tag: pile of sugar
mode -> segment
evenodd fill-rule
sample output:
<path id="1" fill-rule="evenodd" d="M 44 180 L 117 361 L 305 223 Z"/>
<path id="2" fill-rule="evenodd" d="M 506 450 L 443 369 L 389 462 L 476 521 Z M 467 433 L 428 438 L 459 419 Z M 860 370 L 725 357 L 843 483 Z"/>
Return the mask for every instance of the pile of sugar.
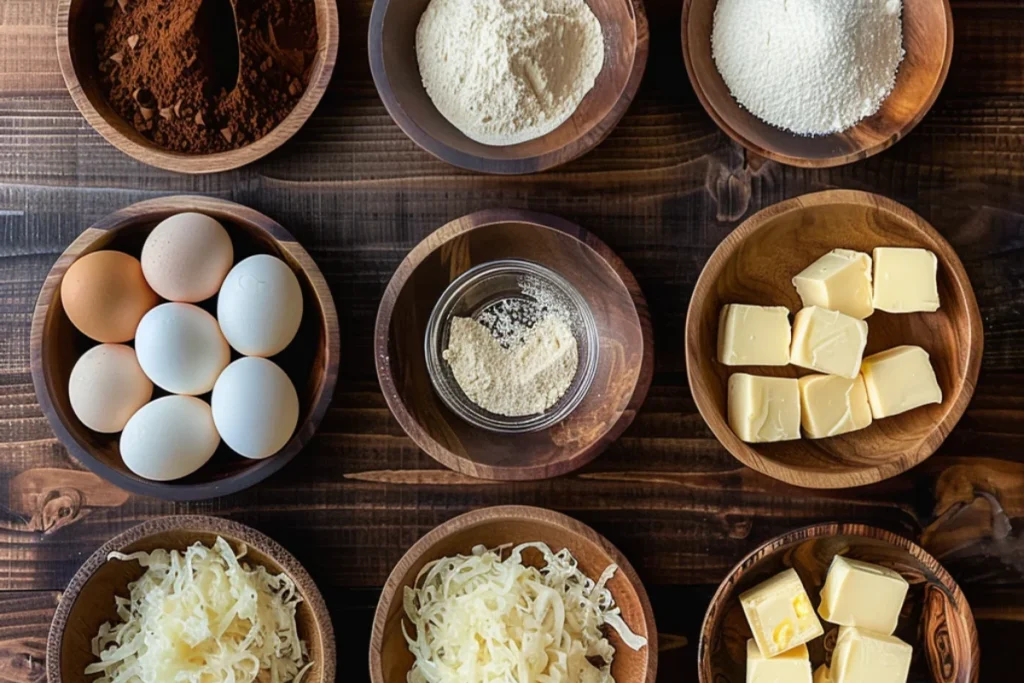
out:
<path id="1" fill-rule="evenodd" d="M 903 58 L 901 0 L 719 0 L 715 11 L 712 44 L 713 59 L 727 86 L 739 104 L 767 123 L 803 135 L 823 135 L 845 130 L 860 120 L 876 113 L 894 86 L 897 69 Z"/>

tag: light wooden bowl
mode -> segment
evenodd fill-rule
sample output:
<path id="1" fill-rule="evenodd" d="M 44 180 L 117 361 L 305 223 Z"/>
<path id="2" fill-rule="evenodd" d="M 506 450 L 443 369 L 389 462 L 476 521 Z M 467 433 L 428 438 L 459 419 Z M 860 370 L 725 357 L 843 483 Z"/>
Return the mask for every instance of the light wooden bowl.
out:
<path id="1" fill-rule="evenodd" d="M 742 683 L 745 679 L 746 643 L 751 633 L 739 601 L 739 595 L 774 575 L 789 568 L 796 569 L 815 608 L 832 559 L 837 554 L 885 566 L 898 572 L 911 584 L 895 635 L 914 647 L 914 657 L 909 680 L 951 683 L 974 683 L 978 681 L 980 655 L 977 630 L 970 607 L 959 587 L 938 561 L 913 542 L 887 531 L 858 524 L 828 523 L 790 532 L 770 541 L 749 555 L 733 568 L 713 597 L 704 620 L 698 648 L 699 680 L 703 683 Z M 826 634 L 808 644 L 813 667 L 830 661 L 839 627 L 822 621 Z"/>
<path id="2" fill-rule="evenodd" d="M 796 135 L 765 123 L 740 106 L 730 93 L 712 58 L 711 39 L 716 0 L 684 0 L 682 18 L 682 43 L 684 60 L 693 88 L 706 111 L 726 134 L 755 154 L 790 165 L 817 168 L 837 166 L 864 159 L 886 149 L 909 133 L 922 119 L 934 103 L 946 79 L 952 56 L 954 33 L 952 15 L 948 0 L 903 0 L 903 30 L 905 57 L 899 68 L 894 89 L 876 114 L 861 121 L 846 131 L 826 136 L 809 137 Z"/>
<path id="3" fill-rule="evenodd" d="M 973 395 L 982 357 L 983 333 L 981 318 L 971 284 L 953 248 L 919 216 L 897 202 L 869 193 L 836 190 L 812 194 L 785 201 L 758 212 L 733 231 L 714 251 L 698 280 L 689 307 L 686 325 L 686 355 L 689 384 L 700 413 L 725 448 L 747 466 L 788 483 L 812 488 L 837 488 L 864 485 L 894 476 L 929 458 L 955 426 Z M 795 367 L 728 367 L 716 361 L 718 317 L 722 306 L 729 303 L 785 305 L 794 313 L 803 306 L 790 280 L 805 267 L 835 247 L 869 252 L 877 246 L 922 247 L 935 253 L 939 261 L 938 283 L 941 307 L 937 312 L 895 315 L 878 311 L 868 319 L 869 332 L 866 355 L 902 344 L 920 345 L 929 353 L 943 396 L 943 403 L 926 406 L 897 416 L 875 421 L 869 428 L 836 437 L 765 444 L 745 444 L 729 429 L 726 406 L 728 377 L 735 372 L 798 378 L 812 372 Z"/>
<path id="4" fill-rule="evenodd" d="M 632 422 L 649 389 L 653 371 L 653 340 L 646 302 L 634 277 L 619 258 L 600 240 L 572 223 L 553 216 L 517 210 L 485 210 L 456 220 L 425 238 L 401 263 L 385 291 L 377 316 L 374 344 L 378 378 L 388 405 L 403 429 L 426 453 L 449 468 L 470 476 L 502 480 L 530 480 L 557 476 L 579 468 L 597 456 Z M 595 318 L 599 339 L 598 365 L 590 390 L 568 418 L 546 429 L 522 434 L 501 434 L 470 425 L 451 412 L 433 390 L 424 354 L 424 336 L 433 306 L 450 282 L 473 266 L 508 257 L 538 262 L 563 276 L 587 302 Z"/>
<path id="5" fill-rule="evenodd" d="M 642 583 L 627 559 L 608 541 L 589 527 L 569 517 L 549 510 L 522 506 L 500 506 L 480 509 L 458 516 L 437 527 L 414 544 L 393 569 L 384 587 L 375 613 L 369 651 L 370 683 L 404 683 L 414 661 L 402 633 L 403 622 L 412 629 L 404 615 L 403 602 L 404 587 L 412 586 L 420 569 L 428 562 L 456 554 L 469 554 L 476 544 L 492 548 L 500 545 L 539 541 L 548 544 L 554 552 L 568 547 L 584 574 L 595 580 L 612 563 L 619 569 L 607 584 L 626 624 L 636 633 L 648 639 L 647 646 L 636 652 L 624 644 L 614 630 L 608 629 L 607 636 L 615 651 L 611 672 L 617 683 L 654 683 L 657 671 L 658 640 L 652 607 Z M 524 561 L 529 561 L 530 554 L 524 554 Z"/>
<path id="6" fill-rule="evenodd" d="M 606 60 L 593 88 L 585 97 L 573 115 L 554 131 L 534 140 L 507 146 L 486 146 L 465 136 L 437 110 L 423 87 L 415 47 L 415 35 L 420 19 L 430 0 L 374 0 L 369 27 L 369 50 L 371 71 L 379 94 L 392 118 L 413 142 L 443 161 L 469 170 L 500 174 L 522 174 L 542 171 L 570 161 L 590 151 L 605 139 L 627 110 L 639 86 L 646 64 L 649 47 L 647 18 L 642 0 L 586 0 L 603 27 Z"/>
<path id="7" fill-rule="evenodd" d="M 339 42 L 339 20 L 336 0 L 314 0 L 319 41 L 308 87 L 295 107 L 281 123 L 265 136 L 246 146 L 231 151 L 208 154 L 188 154 L 165 149 L 147 139 L 112 109 L 101 89 L 95 53 L 95 25 L 104 0 L 57 0 L 57 48 L 59 64 L 72 99 L 89 124 L 110 143 L 126 154 L 143 163 L 166 170 L 192 174 L 214 173 L 239 168 L 265 156 L 282 145 L 296 133 L 308 119 L 326 91 L 335 65 Z"/>
<path id="8" fill-rule="evenodd" d="M 128 597 L 128 583 L 141 577 L 144 571 L 137 562 L 107 561 L 107 556 L 114 551 L 128 553 L 161 549 L 183 551 L 197 541 L 211 547 L 219 535 L 236 550 L 245 544 L 247 552 L 243 562 L 264 567 L 272 574 L 284 573 L 293 581 L 302 600 L 296 614 L 299 637 L 307 644 L 309 660 L 315 663 L 303 679 L 309 683 L 332 683 L 335 679 L 336 657 L 335 639 L 331 619 L 321 594 L 309 574 L 291 554 L 271 539 L 250 527 L 225 519 L 203 516 L 170 516 L 151 520 L 125 531 L 94 552 L 76 573 L 62 596 L 51 624 L 46 647 L 46 673 L 48 683 L 85 680 L 84 669 L 96 660 L 91 651 L 91 641 L 103 622 L 119 622 L 115 606 L 115 596 Z"/>
<path id="9" fill-rule="evenodd" d="M 79 462 L 115 485 L 130 492 L 173 500 L 205 499 L 234 493 L 262 481 L 288 463 L 312 437 L 332 398 L 337 378 L 340 347 L 337 315 L 331 293 L 318 267 L 290 233 L 265 215 L 232 202 L 196 196 L 176 196 L 143 201 L 113 213 L 84 231 L 58 259 L 43 284 L 32 319 L 31 346 L 31 369 L 38 401 L 60 441 Z M 74 327 L 62 309 L 59 284 L 70 265 L 81 256 L 102 249 L 116 249 L 138 257 L 147 234 L 163 219 L 182 211 L 198 211 L 221 221 L 232 238 L 236 262 L 254 253 L 267 253 L 283 259 L 296 274 L 303 292 L 304 313 L 300 328 L 293 342 L 272 360 L 283 368 L 297 388 L 300 406 L 299 423 L 293 436 L 280 452 L 264 460 L 252 460 L 233 453 L 223 442 L 209 462 L 194 473 L 182 479 L 165 482 L 150 481 L 133 474 L 122 462 L 118 446 L 120 434 L 100 434 L 85 427 L 72 412 L 68 396 L 68 382 L 73 366 L 83 352 L 95 344 Z M 211 299 L 201 305 L 216 315 Z"/>

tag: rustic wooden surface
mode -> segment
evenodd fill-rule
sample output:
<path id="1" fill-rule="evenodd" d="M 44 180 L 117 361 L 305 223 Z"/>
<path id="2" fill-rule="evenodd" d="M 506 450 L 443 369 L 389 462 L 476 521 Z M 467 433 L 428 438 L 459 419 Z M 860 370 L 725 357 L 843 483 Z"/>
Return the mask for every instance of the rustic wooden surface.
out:
<path id="1" fill-rule="evenodd" d="M 501 178 L 452 170 L 417 148 L 388 118 L 371 84 L 365 51 L 370 0 L 341 3 L 341 54 L 332 86 L 308 125 L 287 146 L 252 167 L 221 176 L 191 177 L 150 169 L 121 154 L 88 127 L 66 93 L 56 60 L 53 0 L 0 1 L 0 681 L 42 681 L 45 634 L 59 594 L 83 560 L 110 537 L 141 520 L 175 512 L 223 515 L 251 525 L 284 544 L 308 569 L 324 593 L 339 633 L 339 656 L 354 680 L 365 680 L 370 625 L 379 588 L 406 549 L 433 526 L 473 507 L 506 503 L 548 506 L 588 523 L 626 553 L 649 589 L 661 633 L 660 680 L 696 681 L 696 636 L 714 586 L 745 553 L 770 537 L 799 526 L 829 520 L 868 522 L 917 539 L 952 572 L 975 610 L 981 639 L 983 680 L 1019 680 L 1020 652 L 1012 645 L 1024 638 L 1024 133 L 1024 4 L 1019 0 L 955 0 L 956 46 L 949 80 L 932 113 L 904 140 L 876 157 L 838 170 L 797 170 L 749 157 L 713 125 L 688 85 L 679 49 L 679 0 L 648 0 L 652 54 L 636 103 L 602 146 L 568 166 L 537 176 Z M 81 470 L 58 445 L 38 407 L 29 376 L 29 320 L 43 277 L 66 245 L 94 220 L 139 199 L 180 192 L 208 193 L 248 204 L 284 224 L 312 252 L 332 288 L 339 312 L 343 355 L 339 389 L 319 434 L 303 454 L 274 477 L 248 492 L 204 503 L 176 504 L 129 496 Z M 903 202 L 933 224 L 956 247 L 975 286 L 985 324 L 986 348 L 977 393 L 959 426 L 935 456 L 896 479 L 852 491 L 795 490 L 742 467 L 719 446 L 698 415 L 686 386 L 683 349 L 685 308 L 700 268 L 723 237 L 751 212 L 790 196 L 831 187 L 862 188 Z M 388 413 L 374 376 L 372 333 L 378 301 L 392 272 L 409 249 L 436 227 L 474 210 L 503 206 L 549 211 L 579 223 L 607 242 L 634 271 L 649 301 L 655 333 L 656 374 L 648 400 L 630 430 L 592 464 L 565 479 L 494 485 L 451 474 L 415 448 Z"/>

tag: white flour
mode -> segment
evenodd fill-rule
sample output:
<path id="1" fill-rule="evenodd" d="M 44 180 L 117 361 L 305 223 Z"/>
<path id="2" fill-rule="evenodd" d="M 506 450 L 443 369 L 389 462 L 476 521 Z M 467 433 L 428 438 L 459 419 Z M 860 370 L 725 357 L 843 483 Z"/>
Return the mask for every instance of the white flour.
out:
<path id="1" fill-rule="evenodd" d="M 904 55 L 902 40 L 901 0 L 719 0 L 715 12 L 712 44 L 713 58 L 728 88 L 740 105 L 765 122 L 804 135 L 822 135 L 842 131 L 877 111 L 894 86 L 896 72 Z"/>
<path id="2" fill-rule="evenodd" d="M 593 85 L 603 65 L 604 49 L 601 25 L 584 0 L 432 0 L 421 18 L 416 35 L 416 52 L 424 87 L 440 113 L 467 136 L 486 145 L 508 145 L 534 139 L 555 129 L 571 116 Z"/>

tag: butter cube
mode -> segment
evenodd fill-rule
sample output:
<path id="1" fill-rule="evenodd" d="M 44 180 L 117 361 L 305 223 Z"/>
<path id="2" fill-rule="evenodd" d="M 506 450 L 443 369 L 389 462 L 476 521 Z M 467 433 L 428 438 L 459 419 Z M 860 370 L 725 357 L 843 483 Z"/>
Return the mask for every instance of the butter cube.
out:
<path id="1" fill-rule="evenodd" d="M 767 307 L 737 304 L 725 305 L 720 313 L 718 336 L 718 359 L 720 363 L 731 366 L 742 365 L 783 366 L 789 364 L 789 350 L 791 339 L 791 331 L 788 308 L 779 306 Z"/>
<path id="2" fill-rule="evenodd" d="M 832 562 L 820 595 L 821 601 L 818 612 L 822 619 L 835 624 L 859 627 L 890 636 L 895 630 L 909 586 L 908 582 L 896 571 L 877 565 L 836 555 Z"/>
<path id="3" fill-rule="evenodd" d="M 809 653 L 805 645 L 801 645 L 769 659 L 763 655 L 754 640 L 750 638 L 747 642 L 747 656 L 746 683 L 774 683 L 784 681 L 788 683 L 813 683 L 809 658 Z"/>
<path id="4" fill-rule="evenodd" d="M 802 583 L 796 571 L 791 568 L 773 577 L 740 595 L 740 601 L 754 638 L 763 657 L 774 657 L 799 646 L 823 634 L 823 628 L 815 613 Z"/>
<path id="5" fill-rule="evenodd" d="M 933 252 L 919 248 L 895 248 L 887 247 L 873 249 L 874 271 L 874 287 L 873 302 L 874 308 L 893 313 L 924 312 L 935 312 L 940 306 L 937 284 L 938 259 Z"/>
<path id="6" fill-rule="evenodd" d="M 812 305 L 797 312 L 794 320 L 790 362 L 798 366 L 851 379 L 856 378 L 859 372 L 868 334 L 867 323 L 847 315 Z"/>
<path id="7" fill-rule="evenodd" d="M 822 663 L 814 672 L 813 683 L 833 683 L 830 675 L 830 671 L 828 666 Z"/>
<path id="8" fill-rule="evenodd" d="M 865 428 L 871 424 L 872 416 L 863 379 L 860 375 L 855 380 L 833 375 L 809 375 L 799 379 L 801 402 L 801 418 L 804 431 L 809 438 L 814 439 L 834 436 Z"/>
<path id="9" fill-rule="evenodd" d="M 844 249 L 836 249 L 821 257 L 793 278 L 793 283 L 805 307 L 816 306 L 837 311 L 858 319 L 868 318 L 874 311 L 872 285 L 872 258 L 865 253 Z"/>
<path id="10" fill-rule="evenodd" d="M 833 683 L 906 683 L 909 673 L 913 651 L 910 645 L 896 637 L 848 626 L 841 626 L 832 658 L 831 676 Z"/>
<path id="11" fill-rule="evenodd" d="M 920 347 L 904 345 L 869 356 L 863 360 L 862 372 L 874 420 L 899 414 L 924 405 L 942 402 L 942 393 L 930 362 L 928 353 Z"/>
<path id="12" fill-rule="evenodd" d="M 800 439 L 800 406 L 799 383 L 796 379 L 755 376 L 743 373 L 737 373 L 730 376 L 728 383 L 728 420 L 731 428 L 741 440 L 750 443 L 783 441 Z"/>

